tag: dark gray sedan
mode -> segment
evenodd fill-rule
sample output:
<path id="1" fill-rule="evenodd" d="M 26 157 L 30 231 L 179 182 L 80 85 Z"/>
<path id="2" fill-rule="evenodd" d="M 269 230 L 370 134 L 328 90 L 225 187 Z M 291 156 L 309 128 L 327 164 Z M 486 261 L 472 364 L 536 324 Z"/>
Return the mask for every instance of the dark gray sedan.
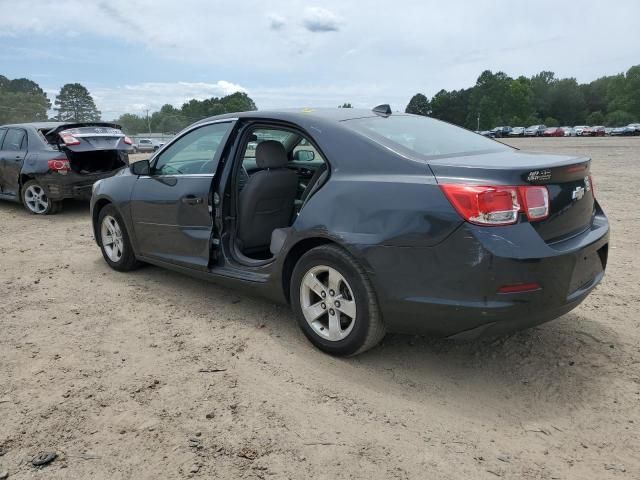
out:
<path id="1" fill-rule="evenodd" d="M 549 321 L 575 308 L 603 278 L 608 253 L 608 221 L 595 198 L 588 158 L 524 153 L 455 126 L 426 117 L 392 113 L 388 105 L 369 110 L 346 109 L 249 112 L 208 118 L 187 128 L 150 158 L 94 185 L 91 210 L 95 238 L 108 265 L 123 272 L 147 262 L 289 303 L 305 335 L 319 348 L 336 356 L 363 352 L 380 342 L 386 331 L 420 333 L 459 338 L 493 335 Z"/>
<path id="2" fill-rule="evenodd" d="M 62 200 L 70 198 L 89 200 L 93 183 L 97 180 L 108 177 L 127 164 L 131 142 L 123 133 L 118 125 L 107 123 L 41 122 L 0 126 L 0 199 L 21 202 L 29 212 L 40 215 L 54 214 L 61 208 Z"/>

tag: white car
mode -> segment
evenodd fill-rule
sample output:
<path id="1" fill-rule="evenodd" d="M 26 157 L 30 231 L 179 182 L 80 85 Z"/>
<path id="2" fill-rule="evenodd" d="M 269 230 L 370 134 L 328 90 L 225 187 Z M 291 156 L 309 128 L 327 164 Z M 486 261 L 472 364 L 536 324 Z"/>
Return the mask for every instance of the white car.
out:
<path id="1" fill-rule="evenodd" d="M 566 137 L 574 136 L 575 135 L 574 130 L 572 127 L 568 126 L 564 126 L 560 128 L 563 130 L 565 138 Z"/>
<path id="2" fill-rule="evenodd" d="M 575 135 L 578 136 L 582 136 L 582 135 L 586 128 L 587 129 L 590 127 L 588 126 L 576 126 L 575 128 L 574 126 Z"/>

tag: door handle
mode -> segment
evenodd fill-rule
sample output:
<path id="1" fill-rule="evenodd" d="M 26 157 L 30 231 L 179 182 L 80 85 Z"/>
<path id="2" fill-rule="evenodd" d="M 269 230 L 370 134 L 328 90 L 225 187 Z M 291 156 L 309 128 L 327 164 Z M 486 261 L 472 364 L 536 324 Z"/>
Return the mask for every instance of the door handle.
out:
<path id="1" fill-rule="evenodd" d="M 201 197 L 197 197 L 193 195 L 188 195 L 181 198 L 182 203 L 190 205 L 198 205 L 203 203 L 203 198 Z"/>

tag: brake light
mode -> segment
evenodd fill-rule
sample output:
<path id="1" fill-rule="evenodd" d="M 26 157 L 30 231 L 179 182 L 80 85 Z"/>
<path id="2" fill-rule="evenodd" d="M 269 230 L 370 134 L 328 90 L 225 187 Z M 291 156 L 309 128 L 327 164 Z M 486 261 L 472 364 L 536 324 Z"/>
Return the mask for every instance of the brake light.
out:
<path id="1" fill-rule="evenodd" d="M 66 130 L 59 133 L 60 136 L 62 140 L 66 146 L 70 146 L 77 145 L 81 143 L 76 137 L 75 138 L 71 132 L 71 131 Z"/>
<path id="2" fill-rule="evenodd" d="M 549 201 L 547 188 L 543 186 L 486 186 L 451 184 L 441 184 L 440 186 L 448 200 L 460 215 L 467 221 L 474 224 L 499 226 L 517 223 L 519 213 L 524 212 L 530 221 L 538 221 L 547 217 L 549 213 Z"/>
<path id="3" fill-rule="evenodd" d="M 48 170 L 55 172 L 62 174 L 67 174 L 71 169 L 69 160 L 65 158 L 57 159 L 48 160 Z"/>
<path id="4" fill-rule="evenodd" d="M 123 140 L 125 144 L 130 145 L 132 145 L 133 142 L 132 141 L 128 136 L 124 136 Z"/>
<path id="5" fill-rule="evenodd" d="M 543 186 L 521 186 L 518 187 L 523 203 L 524 210 L 527 216 L 530 221 L 541 220 L 549 216 L 549 201 L 547 188 Z"/>

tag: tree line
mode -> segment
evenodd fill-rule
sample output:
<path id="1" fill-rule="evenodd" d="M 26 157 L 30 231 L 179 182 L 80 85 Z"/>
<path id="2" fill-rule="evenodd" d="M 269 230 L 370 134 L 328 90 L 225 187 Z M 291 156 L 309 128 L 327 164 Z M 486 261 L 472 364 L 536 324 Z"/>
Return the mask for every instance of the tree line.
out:
<path id="1" fill-rule="evenodd" d="M 602 77 L 589 83 L 579 84 L 575 78 L 557 78 L 553 72 L 543 71 L 531 77 L 521 76 L 515 79 L 502 72 L 493 73 L 489 70 L 482 72 L 473 87 L 453 91 L 441 90 L 430 99 L 420 92 L 413 96 L 406 108 L 407 113 L 426 115 L 475 130 L 486 130 L 500 125 L 521 126 L 544 124 L 548 126 L 601 125 L 616 127 L 640 121 L 640 65 L 631 67 L 626 73 Z"/>
<path id="2" fill-rule="evenodd" d="M 245 92 L 237 92 L 229 95 L 202 100 L 191 99 L 179 108 L 166 104 L 161 107 L 159 111 L 154 112 L 150 115 L 142 115 L 127 113 L 120 116 L 115 122 L 121 125 L 124 131 L 132 135 L 149 132 L 175 133 L 197 121 L 208 117 L 227 113 L 258 110 L 255 103 Z"/>
<path id="3" fill-rule="evenodd" d="M 557 78 L 553 72 L 545 71 L 531 77 L 512 78 L 503 72 L 494 73 L 488 70 L 481 73 L 473 87 L 453 91 L 441 90 L 430 99 L 420 92 L 413 96 L 406 108 L 406 112 L 430 116 L 472 129 L 486 130 L 500 125 L 523 126 L 542 124 L 549 126 L 574 125 L 596 125 L 621 126 L 640 121 L 640 64 L 621 74 L 602 77 L 589 83 L 580 84 L 573 78 Z M 55 115 L 50 119 L 48 115 L 52 105 L 43 89 L 35 82 L 26 78 L 10 79 L 0 74 L 0 124 L 50 120 L 71 121 L 97 121 L 102 117 L 89 91 L 79 83 L 66 84 L 61 89 L 54 102 Z M 151 132 L 174 133 L 194 122 L 210 116 L 233 112 L 257 110 L 256 104 L 246 93 L 238 92 L 230 95 L 202 100 L 192 99 L 178 107 L 166 103 L 157 112 L 141 114 L 127 113 L 114 120 L 123 127 L 124 131 L 132 135 Z M 345 103 L 339 108 L 352 108 L 351 103 Z"/>
<path id="4" fill-rule="evenodd" d="M 101 120 L 101 114 L 87 88 L 78 83 L 65 84 L 56 96 L 53 108 L 55 115 L 49 117 L 48 113 L 53 105 L 41 87 L 34 81 L 24 78 L 10 80 L 0 74 L 0 124 L 42 121 L 88 122 Z M 204 118 L 225 113 L 256 110 L 255 102 L 245 93 L 239 92 L 230 95 L 202 100 L 191 99 L 179 108 L 166 104 L 158 111 L 143 115 L 128 113 L 122 115 L 113 121 L 122 126 L 125 132 L 132 135 L 151 132 L 174 133 L 195 122 Z"/>

